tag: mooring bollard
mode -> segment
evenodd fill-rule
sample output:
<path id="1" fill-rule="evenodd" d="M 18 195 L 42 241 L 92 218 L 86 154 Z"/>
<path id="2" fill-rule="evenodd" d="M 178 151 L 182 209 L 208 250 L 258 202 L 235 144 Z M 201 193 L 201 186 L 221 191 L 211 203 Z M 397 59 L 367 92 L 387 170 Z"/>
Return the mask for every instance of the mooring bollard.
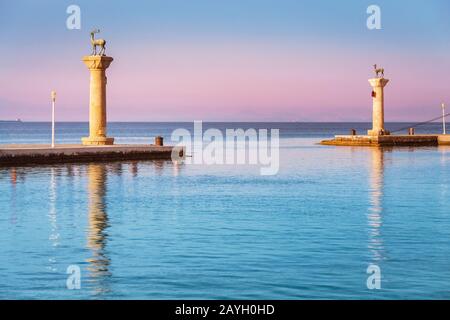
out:
<path id="1" fill-rule="evenodd" d="M 351 135 L 354 136 L 356 135 L 356 130 L 355 129 L 351 129 L 350 132 Z"/>
<path id="2" fill-rule="evenodd" d="M 155 145 L 158 146 L 163 146 L 163 137 L 161 136 L 156 136 L 155 139 Z"/>
<path id="3" fill-rule="evenodd" d="M 414 135 L 415 133 L 415 129 L 413 128 L 409 128 L 409 135 Z"/>

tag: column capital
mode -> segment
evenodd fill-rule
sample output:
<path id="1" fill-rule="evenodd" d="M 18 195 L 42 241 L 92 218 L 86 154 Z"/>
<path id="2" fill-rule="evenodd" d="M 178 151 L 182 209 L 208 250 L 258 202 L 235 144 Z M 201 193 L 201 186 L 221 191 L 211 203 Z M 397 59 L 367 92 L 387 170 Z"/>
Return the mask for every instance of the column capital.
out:
<path id="1" fill-rule="evenodd" d="M 381 78 L 373 78 L 368 80 L 370 84 L 373 88 L 378 87 L 382 87 L 386 86 L 389 81 L 389 79 Z"/>
<path id="2" fill-rule="evenodd" d="M 113 60 L 113 58 L 108 56 L 98 56 L 92 55 L 90 56 L 84 56 L 82 60 L 88 68 L 90 70 L 104 70 L 108 68 Z"/>

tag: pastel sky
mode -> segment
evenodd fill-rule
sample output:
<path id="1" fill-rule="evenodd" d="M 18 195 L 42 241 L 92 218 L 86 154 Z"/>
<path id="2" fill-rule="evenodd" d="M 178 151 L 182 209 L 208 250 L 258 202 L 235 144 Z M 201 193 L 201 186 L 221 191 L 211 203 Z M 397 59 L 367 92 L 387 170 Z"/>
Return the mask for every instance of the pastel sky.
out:
<path id="1" fill-rule="evenodd" d="M 20 118 L 29 121 L 48 121 L 50 117 L 49 95 L 52 88 L 58 92 L 57 111 L 59 121 L 87 121 L 89 100 L 89 72 L 80 59 L 90 52 L 89 31 L 94 28 L 101 28 L 101 37 L 107 40 L 107 54 L 115 59 L 108 71 L 108 118 L 113 121 L 371 121 L 371 90 L 367 80 L 373 75 L 372 65 L 376 63 L 384 67 L 390 82 L 386 91 L 386 121 L 422 121 L 440 114 L 440 102 L 450 103 L 450 0 L 376 0 L 316 1 L 282 0 L 196 0 L 112 1 L 74 0 L 69 1 L 31 0 L 0 1 L 0 119 Z M 374 3 L 381 7 L 382 30 L 370 30 L 366 28 L 367 7 Z M 67 7 L 75 3 L 81 7 L 81 30 L 66 29 Z"/>

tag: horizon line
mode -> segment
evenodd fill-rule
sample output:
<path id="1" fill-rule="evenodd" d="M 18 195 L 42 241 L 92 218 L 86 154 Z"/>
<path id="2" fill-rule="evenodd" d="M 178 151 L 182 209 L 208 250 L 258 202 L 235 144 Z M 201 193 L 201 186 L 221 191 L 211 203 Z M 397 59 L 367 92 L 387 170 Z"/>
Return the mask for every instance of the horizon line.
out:
<path id="1" fill-rule="evenodd" d="M 205 120 L 179 121 L 141 121 L 132 120 L 128 121 L 108 121 L 108 123 L 193 123 L 199 121 L 206 123 L 373 123 L 370 121 L 313 121 L 315 120 L 309 121 L 252 121 L 227 121 Z M 13 120 L 0 120 L 0 123 L 51 123 L 51 121 L 40 121 L 19 120 L 21 121 Z M 57 121 L 56 124 L 61 123 L 82 123 L 89 124 L 89 121 Z M 385 121 L 385 123 L 417 123 L 417 121 L 410 120 L 412 121 Z M 443 122 L 440 120 L 436 120 L 428 123 L 436 123 L 440 124 Z"/>

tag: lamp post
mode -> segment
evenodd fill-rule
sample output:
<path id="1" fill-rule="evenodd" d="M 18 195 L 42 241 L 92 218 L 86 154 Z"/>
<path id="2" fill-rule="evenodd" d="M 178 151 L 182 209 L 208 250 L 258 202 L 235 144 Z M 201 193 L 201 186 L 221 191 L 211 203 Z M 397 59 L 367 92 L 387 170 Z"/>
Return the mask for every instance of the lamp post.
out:
<path id="1" fill-rule="evenodd" d="M 446 128 L 445 113 L 445 105 L 446 104 L 442 103 L 442 112 L 443 128 L 443 133 L 445 136 L 446 132 Z"/>
<path id="2" fill-rule="evenodd" d="M 52 140 L 51 147 L 54 148 L 55 146 L 55 107 L 56 93 L 55 91 L 51 91 L 52 107 Z"/>

